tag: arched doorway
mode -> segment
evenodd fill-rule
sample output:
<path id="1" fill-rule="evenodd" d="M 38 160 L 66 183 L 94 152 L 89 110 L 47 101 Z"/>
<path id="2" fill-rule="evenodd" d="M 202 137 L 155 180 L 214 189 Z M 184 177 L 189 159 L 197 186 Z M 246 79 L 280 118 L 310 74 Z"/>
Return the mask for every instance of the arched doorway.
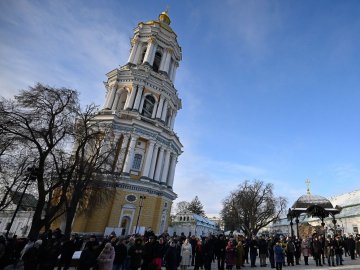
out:
<path id="1" fill-rule="evenodd" d="M 129 234 L 130 233 L 129 230 L 131 218 L 128 216 L 124 216 L 121 221 L 120 225 L 121 229 L 121 235 L 124 236 Z"/>

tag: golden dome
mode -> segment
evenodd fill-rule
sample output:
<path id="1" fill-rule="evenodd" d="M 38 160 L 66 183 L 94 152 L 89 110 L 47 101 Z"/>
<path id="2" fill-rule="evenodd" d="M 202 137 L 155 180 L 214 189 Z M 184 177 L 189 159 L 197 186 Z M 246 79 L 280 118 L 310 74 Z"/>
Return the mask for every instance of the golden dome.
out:
<path id="1" fill-rule="evenodd" d="M 159 16 L 159 21 L 168 24 L 166 25 L 170 25 L 171 21 L 169 16 L 168 15 L 168 11 L 163 11 Z"/>

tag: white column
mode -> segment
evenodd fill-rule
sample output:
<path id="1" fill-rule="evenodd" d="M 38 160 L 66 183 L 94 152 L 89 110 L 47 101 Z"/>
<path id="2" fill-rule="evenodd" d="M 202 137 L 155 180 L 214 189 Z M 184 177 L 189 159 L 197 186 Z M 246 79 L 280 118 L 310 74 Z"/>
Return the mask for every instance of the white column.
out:
<path id="1" fill-rule="evenodd" d="M 138 43 L 138 47 L 133 60 L 133 63 L 136 64 L 139 62 L 139 58 L 141 57 L 142 51 L 142 43 L 140 40 Z"/>
<path id="2" fill-rule="evenodd" d="M 140 101 L 141 101 L 142 94 L 144 87 L 145 86 L 138 86 L 138 89 L 136 97 L 133 108 L 135 110 L 139 110 Z"/>
<path id="3" fill-rule="evenodd" d="M 176 62 L 174 62 L 174 64 L 170 80 L 174 83 L 177 69 L 178 67 L 178 63 Z"/>
<path id="4" fill-rule="evenodd" d="M 172 76 L 175 66 L 175 61 L 172 61 L 170 65 L 168 75 L 171 81 Z"/>
<path id="5" fill-rule="evenodd" d="M 112 106 L 112 110 L 116 110 L 117 109 L 117 105 L 119 100 L 120 94 L 120 90 L 117 90 L 115 95 L 115 99 Z"/>
<path id="6" fill-rule="evenodd" d="M 165 100 L 165 101 L 162 111 L 161 120 L 164 121 L 165 121 L 168 107 L 168 100 Z"/>
<path id="7" fill-rule="evenodd" d="M 173 129 L 174 127 L 175 120 L 177 113 L 178 112 L 174 110 L 171 120 L 170 125 L 170 129 Z"/>
<path id="8" fill-rule="evenodd" d="M 154 180 L 161 182 L 160 181 L 160 176 L 162 168 L 163 161 L 164 149 L 165 148 L 161 147 L 159 153 L 159 155 L 157 165 L 156 167 Z"/>
<path id="9" fill-rule="evenodd" d="M 156 114 L 159 102 L 156 102 L 154 105 L 154 106 L 151 118 L 153 118 L 153 120 L 156 116 Z"/>
<path id="10" fill-rule="evenodd" d="M 176 164 L 177 162 L 177 158 L 175 154 L 173 155 L 172 155 L 171 159 L 169 175 L 168 179 L 167 184 L 168 187 L 172 187 L 173 186 L 175 171 Z"/>
<path id="11" fill-rule="evenodd" d="M 153 37 L 149 39 L 146 52 L 144 58 L 143 63 L 147 63 L 146 62 L 150 64 L 151 65 L 154 63 L 151 60 L 152 54 L 153 56 L 153 51 L 155 48 L 155 38 Z"/>
<path id="12" fill-rule="evenodd" d="M 132 135 L 130 143 L 126 157 L 124 167 L 123 172 L 128 174 L 130 171 L 132 165 L 134 153 L 135 148 L 137 139 L 138 139 L 138 136 Z"/>
<path id="13" fill-rule="evenodd" d="M 161 179 L 161 183 L 167 184 L 165 183 L 167 183 L 167 179 L 169 168 L 170 156 L 170 152 L 171 151 L 167 150 L 165 155 L 163 171 Z"/>
<path id="14" fill-rule="evenodd" d="M 113 103 L 114 97 L 116 90 L 116 86 L 114 85 L 111 89 L 108 95 L 107 94 L 107 99 L 104 106 L 105 109 L 111 109 Z"/>
<path id="15" fill-rule="evenodd" d="M 170 63 L 172 50 L 169 48 L 166 50 L 165 59 L 163 62 L 163 64 L 160 69 L 160 70 L 165 72 L 168 73 L 169 73 L 169 65 Z"/>
<path id="16" fill-rule="evenodd" d="M 156 143 L 155 148 L 153 152 L 151 163 L 149 174 L 149 178 L 152 179 L 154 179 L 155 167 L 157 159 L 158 154 L 158 150 L 160 146 L 157 144 Z"/>
<path id="17" fill-rule="evenodd" d="M 147 150 L 145 159 L 145 163 L 142 176 L 148 177 L 149 175 L 151 163 L 152 158 L 154 149 L 155 142 L 153 141 L 149 141 L 148 149 Z"/>
<path id="18" fill-rule="evenodd" d="M 145 98 L 146 97 L 142 96 L 141 101 L 139 106 L 139 110 L 138 110 L 141 115 L 143 108 L 143 106 L 144 102 Z"/>
<path id="19" fill-rule="evenodd" d="M 156 118 L 161 118 L 162 114 L 163 105 L 164 103 L 164 98 L 165 100 L 164 96 L 161 96 L 160 99 L 159 104 L 157 109 Z"/>
<path id="20" fill-rule="evenodd" d="M 130 63 L 134 63 L 134 58 L 137 50 L 139 46 L 139 42 L 138 38 L 133 38 L 132 43 L 132 47 L 128 61 Z"/>
<path id="21" fill-rule="evenodd" d="M 125 154 L 129 140 L 130 136 L 126 134 L 127 135 L 124 135 L 120 150 L 116 163 L 115 168 L 115 172 L 121 172 L 122 165 L 124 164 L 124 160 Z"/>
<path id="22" fill-rule="evenodd" d="M 137 90 L 137 85 L 133 85 L 132 88 L 132 92 L 131 90 L 130 96 L 127 101 L 127 104 L 125 105 L 125 109 L 129 110 L 130 109 L 134 106 L 133 105 L 135 98 Z"/>
<path id="23" fill-rule="evenodd" d="M 159 67 L 159 71 L 163 71 L 164 69 L 165 64 L 168 53 L 168 52 L 165 48 L 163 51 L 162 59 L 161 57 L 161 62 Z"/>
<path id="24" fill-rule="evenodd" d="M 154 60 L 157 49 L 157 45 L 158 46 L 154 41 L 154 47 L 149 60 L 150 62 L 148 63 L 153 63 L 150 65 L 153 65 Z"/>

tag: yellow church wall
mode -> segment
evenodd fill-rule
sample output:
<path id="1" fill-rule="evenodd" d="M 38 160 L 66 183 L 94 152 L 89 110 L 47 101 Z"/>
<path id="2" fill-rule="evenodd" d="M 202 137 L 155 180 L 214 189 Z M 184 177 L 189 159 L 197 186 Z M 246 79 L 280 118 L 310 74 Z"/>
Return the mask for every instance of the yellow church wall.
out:
<path id="1" fill-rule="evenodd" d="M 139 217 L 139 227 L 151 227 L 154 232 L 159 231 L 160 227 L 161 216 L 164 204 L 166 202 L 168 203 L 167 216 L 167 221 L 169 219 L 171 203 L 160 197 L 142 193 L 117 189 L 112 200 L 109 200 L 106 204 L 99 206 L 95 209 L 92 210 L 91 214 L 87 215 L 81 215 L 76 217 L 73 227 L 73 231 L 78 232 L 94 232 L 103 233 L 106 227 L 119 227 L 121 211 L 124 204 L 131 204 L 126 199 L 126 195 L 133 194 L 138 198 L 133 204 L 135 207 L 132 223 L 132 227 L 136 226 L 137 217 Z M 139 216 L 139 199 L 141 195 L 146 197 L 143 204 L 140 217 Z M 130 213 L 122 213 L 125 214 L 131 215 L 131 211 L 127 211 Z"/>

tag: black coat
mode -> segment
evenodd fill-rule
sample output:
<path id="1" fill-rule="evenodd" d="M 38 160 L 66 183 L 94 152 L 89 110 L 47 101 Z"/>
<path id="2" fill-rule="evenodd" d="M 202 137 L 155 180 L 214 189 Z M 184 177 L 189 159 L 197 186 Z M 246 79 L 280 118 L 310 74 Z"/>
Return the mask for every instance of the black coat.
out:
<path id="1" fill-rule="evenodd" d="M 114 264 L 119 264 L 123 262 L 127 256 L 127 246 L 122 243 L 120 243 L 114 246 L 115 253 Z"/>
<path id="2" fill-rule="evenodd" d="M 178 262 L 178 258 L 177 251 L 176 247 L 169 246 L 166 252 L 164 257 L 167 270 L 176 270 L 177 268 Z"/>

